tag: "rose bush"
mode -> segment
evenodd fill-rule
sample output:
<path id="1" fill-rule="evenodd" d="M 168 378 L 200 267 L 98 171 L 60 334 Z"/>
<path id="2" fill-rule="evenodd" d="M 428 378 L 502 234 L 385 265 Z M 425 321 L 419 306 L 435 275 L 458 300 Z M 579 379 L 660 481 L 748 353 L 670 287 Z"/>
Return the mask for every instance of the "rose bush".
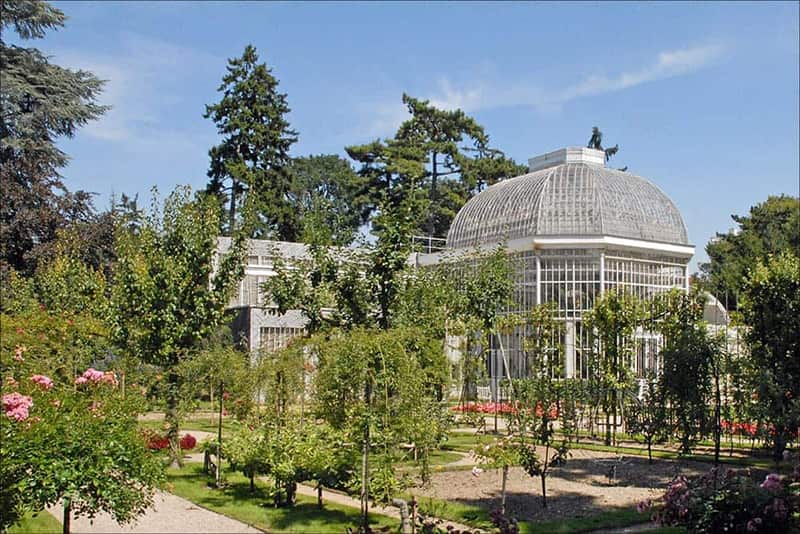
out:
<path id="1" fill-rule="evenodd" d="M 63 499 L 74 515 L 92 517 L 100 511 L 109 512 L 120 524 L 132 520 L 151 504 L 154 489 L 163 479 L 163 465 L 149 451 L 137 428 L 136 416 L 144 405 L 144 399 L 135 391 L 124 394 L 120 391 L 114 373 L 88 369 L 78 377 L 51 378 L 41 367 L 42 360 L 20 346 L 10 357 L 2 359 L 2 413 L 0 420 L 0 532 L 15 523 L 26 512 L 37 512 Z"/>
<path id="2" fill-rule="evenodd" d="M 688 532 L 729 532 L 733 533 L 758 532 L 788 532 L 800 527 L 798 512 L 800 508 L 800 466 L 791 474 L 783 477 L 774 473 L 768 474 L 762 482 L 755 480 L 749 470 L 740 471 L 712 469 L 709 473 L 694 479 L 679 477 L 672 481 L 660 501 L 648 501 L 640 503 L 637 509 L 642 513 L 650 510 L 652 520 L 663 526 L 685 526 Z"/>

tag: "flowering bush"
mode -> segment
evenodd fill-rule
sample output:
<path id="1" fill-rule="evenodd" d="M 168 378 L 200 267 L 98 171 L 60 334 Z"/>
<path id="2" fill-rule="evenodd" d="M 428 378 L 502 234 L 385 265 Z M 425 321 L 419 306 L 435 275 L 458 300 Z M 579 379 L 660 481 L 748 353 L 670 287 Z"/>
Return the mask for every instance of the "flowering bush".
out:
<path id="1" fill-rule="evenodd" d="M 170 446 L 168 437 L 160 434 L 152 430 L 147 429 L 141 432 L 145 440 L 148 448 L 153 451 L 167 450 Z M 192 434 L 185 434 L 179 441 L 180 448 L 183 450 L 193 450 L 197 443 L 197 439 Z"/>
<path id="2" fill-rule="evenodd" d="M 17 421 L 25 421 L 29 416 L 29 410 L 33 405 L 33 401 L 31 397 L 26 395 L 21 395 L 18 391 L 2 396 L 3 408 L 6 416 Z"/>
<path id="3" fill-rule="evenodd" d="M 118 522 L 126 522 L 143 512 L 152 501 L 153 489 L 163 478 L 163 469 L 159 460 L 148 453 L 145 442 L 136 430 L 136 416 L 144 402 L 133 391 L 124 396 L 117 386 L 114 373 L 89 369 L 79 377 L 85 379 L 86 386 L 75 388 L 76 380 L 56 371 L 49 376 L 39 371 L 47 367 L 37 353 L 20 347 L 2 361 L 2 414 L 0 418 L 0 531 L 4 531 L 27 512 L 37 512 L 64 499 L 75 516 L 93 516 L 100 511 L 108 511 Z"/>
<path id="4" fill-rule="evenodd" d="M 771 473 L 760 484 L 755 481 L 748 470 L 742 471 L 712 469 L 709 473 L 695 479 L 679 477 L 670 483 L 660 503 L 654 504 L 649 501 L 640 503 L 637 509 L 641 512 L 653 510 L 652 519 L 661 525 L 672 526 L 683 525 L 691 532 L 785 532 L 798 527 L 797 513 L 800 496 L 800 466 L 790 475 L 784 477 Z"/>
<path id="5" fill-rule="evenodd" d="M 185 434 L 180 440 L 180 448 L 183 450 L 189 450 L 194 449 L 197 443 L 197 439 L 193 435 L 189 434 Z"/>
<path id="6" fill-rule="evenodd" d="M 516 408 L 509 403 L 501 402 L 497 403 L 491 402 L 480 403 L 476 402 L 471 402 L 461 405 L 453 406 L 451 410 L 462 413 L 475 413 L 494 414 L 495 412 L 501 414 L 509 414 L 516 413 Z"/>

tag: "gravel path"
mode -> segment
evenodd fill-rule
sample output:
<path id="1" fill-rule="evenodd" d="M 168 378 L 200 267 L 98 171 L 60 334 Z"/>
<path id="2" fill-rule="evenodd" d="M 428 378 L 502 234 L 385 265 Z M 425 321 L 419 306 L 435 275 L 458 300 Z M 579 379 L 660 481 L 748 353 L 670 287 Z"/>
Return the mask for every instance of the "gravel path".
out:
<path id="1" fill-rule="evenodd" d="M 599 452 L 575 449 L 564 467 L 553 468 L 547 480 L 548 508 L 543 510 L 540 501 L 541 489 L 539 480 L 528 476 L 520 467 L 510 468 L 507 484 L 507 509 L 510 515 L 519 519 L 539 521 L 592 515 L 613 508 L 636 506 L 639 501 L 661 495 L 667 483 L 677 474 L 693 476 L 708 470 L 710 465 L 694 462 L 662 460 L 654 460 L 653 465 L 647 465 L 647 458 L 627 456 L 618 463 L 614 480 L 608 480 L 609 466 L 613 465 L 616 456 L 612 453 Z M 488 510 L 499 506 L 501 482 L 501 471 L 488 469 L 477 477 L 471 471 L 451 471 L 434 473 L 430 487 L 415 488 L 419 497 L 428 496 L 480 506 Z"/>
<path id="2" fill-rule="evenodd" d="M 71 519 L 71 532 L 78 533 L 104 534 L 109 533 L 177 533 L 220 534 L 258 533 L 263 532 L 255 528 L 217 513 L 199 507 L 187 500 L 171 494 L 158 491 L 154 499 L 154 506 L 150 509 L 134 523 L 121 526 L 114 521 L 108 513 L 99 514 L 92 520 L 84 517 Z M 47 510 L 61 522 L 63 515 L 63 508 L 60 503 L 49 508 Z"/>

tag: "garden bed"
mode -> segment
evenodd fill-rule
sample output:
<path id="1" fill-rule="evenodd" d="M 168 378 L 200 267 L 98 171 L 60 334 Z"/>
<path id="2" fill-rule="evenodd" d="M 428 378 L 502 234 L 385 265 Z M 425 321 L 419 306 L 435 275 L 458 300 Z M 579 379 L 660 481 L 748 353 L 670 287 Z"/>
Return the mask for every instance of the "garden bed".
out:
<path id="1" fill-rule="evenodd" d="M 641 500 L 660 496 L 669 481 L 678 474 L 693 476 L 706 472 L 712 465 L 697 462 L 656 459 L 650 466 L 644 457 L 625 456 L 617 466 L 615 479 L 609 480 L 608 475 L 615 456 L 613 453 L 582 450 L 572 450 L 572 456 L 565 466 L 553 469 L 547 481 L 548 509 L 542 509 L 540 481 L 529 476 L 520 468 L 510 468 L 507 486 L 507 513 L 520 520 L 541 521 L 590 516 L 612 509 L 634 508 Z M 476 477 L 471 471 L 453 471 L 434 473 L 429 488 L 415 488 L 415 494 L 422 498 L 427 496 L 477 506 L 487 510 L 500 507 L 501 471 L 487 470 Z"/>

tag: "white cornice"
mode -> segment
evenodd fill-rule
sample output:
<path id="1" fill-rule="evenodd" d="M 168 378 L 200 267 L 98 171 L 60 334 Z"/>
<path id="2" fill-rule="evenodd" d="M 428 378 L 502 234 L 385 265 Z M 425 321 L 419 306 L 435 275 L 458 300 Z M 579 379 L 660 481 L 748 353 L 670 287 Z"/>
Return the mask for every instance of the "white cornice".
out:
<path id="1" fill-rule="evenodd" d="M 521 252 L 525 251 L 568 248 L 573 249 L 610 249 L 670 254 L 688 260 L 694 255 L 695 249 L 694 245 L 679 245 L 611 236 L 556 236 L 550 237 L 544 236 L 532 237 L 511 240 L 503 246 L 510 252 Z M 444 259 L 452 259 L 468 255 L 485 253 L 493 250 L 502 244 L 498 243 L 478 247 L 454 249 L 430 254 L 416 254 L 412 261 L 420 266 L 437 264 Z"/>

